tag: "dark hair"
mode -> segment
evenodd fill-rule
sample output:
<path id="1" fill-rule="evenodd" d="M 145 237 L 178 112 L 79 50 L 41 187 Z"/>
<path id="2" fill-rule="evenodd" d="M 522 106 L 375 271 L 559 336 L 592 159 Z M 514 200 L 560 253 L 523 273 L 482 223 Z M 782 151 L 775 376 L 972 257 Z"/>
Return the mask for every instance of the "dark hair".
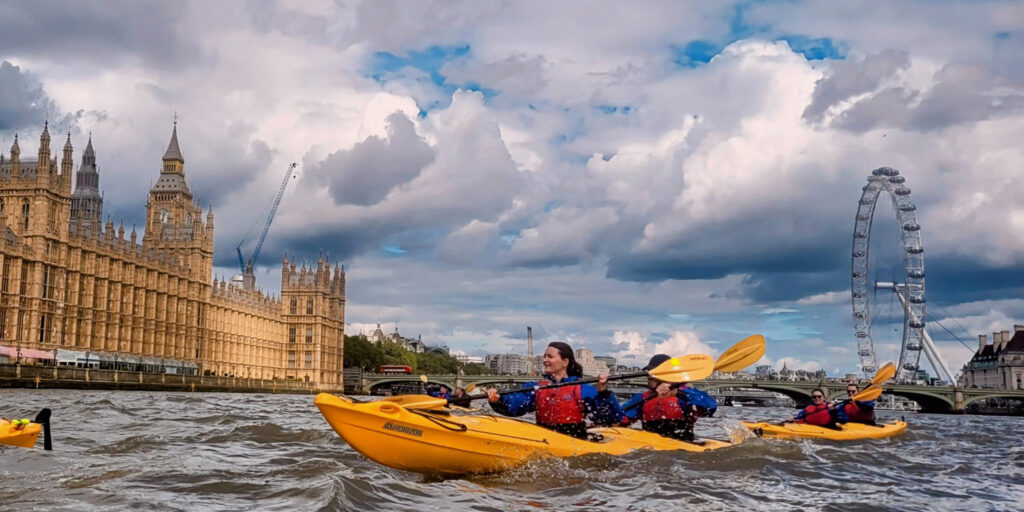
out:
<path id="1" fill-rule="evenodd" d="M 583 369 L 581 364 L 576 361 L 574 352 L 570 346 L 566 343 L 557 341 L 549 343 L 548 347 L 555 348 L 563 359 L 569 360 L 566 371 L 568 376 L 580 378 L 583 376 Z"/>
<path id="2" fill-rule="evenodd" d="M 847 387 L 853 386 L 854 387 L 858 390 L 859 390 L 859 385 L 855 383 L 852 382 L 847 384 Z"/>
<path id="3" fill-rule="evenodd" d="M 815 392 L 817 392 L 821 394 L 823 398 L 827 398 L 827 395 L 825 391 L 821 388 L 814 388 L 811 393 L 812 397 Z"/>

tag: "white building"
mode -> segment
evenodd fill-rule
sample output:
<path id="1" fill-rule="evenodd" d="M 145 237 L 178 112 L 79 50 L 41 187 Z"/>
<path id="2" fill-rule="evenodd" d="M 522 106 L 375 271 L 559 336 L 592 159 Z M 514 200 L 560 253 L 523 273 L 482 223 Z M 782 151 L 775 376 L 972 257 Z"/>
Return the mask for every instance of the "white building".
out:
<path id="1" fill-rule="evenodd" d="M 590 349 L 582 348 L 576 350 L 576 360 L 583 368 L 583 372 L 584 376 L 597 376 L 602 373 L 608 373 L 609 371 L 608 367 L 604 362 L 596 360 L 594 354 Z"/>
<path id="2" fill-rule="evenodd" d="M 503 375 L 526 375 L 529 371 L 529 356 L 517 354 L 487 354 L 484 359 L 484 363 L 486 367 L 496 374 Z"/>
<path id="3" fill-rule="evenodd" d="M 472 356 L 464 354 L 457 354 L 453 356 L 459 363 L 466 364 L 484 364 L 484 358 L 479 356 Z"/>

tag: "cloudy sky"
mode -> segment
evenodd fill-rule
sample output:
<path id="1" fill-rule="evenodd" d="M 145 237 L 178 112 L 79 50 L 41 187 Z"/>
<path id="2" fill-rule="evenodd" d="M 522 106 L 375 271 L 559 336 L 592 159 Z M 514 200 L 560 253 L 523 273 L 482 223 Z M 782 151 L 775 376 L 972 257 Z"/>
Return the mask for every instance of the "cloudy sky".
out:
<path id="1" fill-rule="evenodd" d="M 314 264 L 321 250 L 348 270 L 347 332 L 383 328 L 474 355 L 525 351 L 526 325 L 533 326 L 537 345 L 560 339 L 641 365 L 653 352 L 720 351 L 751 333 L 768 337 L 767 363 L 846 373 L 858 367 L 850 310 L 850 249 L 857 202 L 871 170 L 885 165 L 899 169 L 913 195 L 925 249 L 929 330 L 951 366 L 959 368 L 977 345 L 976 337 L 1024 320 L 1024 3 L 997 1 L 812 2 L 790 1 L 690 2 L 405 2 L 379 1 L 57 2 L 0 2 L 0 146 L 5 154 L 18 132 L 23 155 L 34 155 L 43 121 L 49 116 L 51 131 L 70 132 L 77 159 L 92 133 L 107 213 L 117 222 L 143 224 L 147 191 L 158 175 L 176 111 L 188 182 L 199 199 L 216 210 L 216 273 L 237 274 L 235 245 L 249 250 L 289 162 L 299 163 L 260 258 L 259 285 L 276 294 L 284 252 Z M 893 207 L 880 204 L 872 232 L 872 270 L 880 280 L 902 279 Z M 872 295 L 877 350 L 881 360 L 897 358 L 900 310 L 890 293 Z"/>

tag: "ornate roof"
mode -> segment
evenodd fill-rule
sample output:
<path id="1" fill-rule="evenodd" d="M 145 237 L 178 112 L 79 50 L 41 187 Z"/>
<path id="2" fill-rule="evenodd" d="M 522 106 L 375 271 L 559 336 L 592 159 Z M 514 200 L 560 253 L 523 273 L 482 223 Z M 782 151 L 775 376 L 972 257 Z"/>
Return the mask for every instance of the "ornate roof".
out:
<path id="1" fill-rule="evenodd" d="M 176 123 L 175 123 L 170 141 L 167 149 L 163 157 L 163 161 L 176 161 L 184 163 L 184 160 L 179 147 L 176 132 Z"/>

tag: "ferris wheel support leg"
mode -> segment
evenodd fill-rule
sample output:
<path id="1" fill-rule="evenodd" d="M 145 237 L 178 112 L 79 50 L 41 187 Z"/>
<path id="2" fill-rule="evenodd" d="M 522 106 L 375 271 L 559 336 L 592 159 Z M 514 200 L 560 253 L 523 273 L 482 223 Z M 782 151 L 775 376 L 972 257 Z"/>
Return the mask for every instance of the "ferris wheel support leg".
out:
<path id="1" fill-rule="evenodd" d="M 922 334 L 923 348 L 925 348 L 926 354 L 933 367 L 937 372 L 940 371 L 944 373 L 950 384 L 955 386 L 956 382 L 952 373 L 945 362 L 942 358 L 926 329 L 922 329 Z"/>

